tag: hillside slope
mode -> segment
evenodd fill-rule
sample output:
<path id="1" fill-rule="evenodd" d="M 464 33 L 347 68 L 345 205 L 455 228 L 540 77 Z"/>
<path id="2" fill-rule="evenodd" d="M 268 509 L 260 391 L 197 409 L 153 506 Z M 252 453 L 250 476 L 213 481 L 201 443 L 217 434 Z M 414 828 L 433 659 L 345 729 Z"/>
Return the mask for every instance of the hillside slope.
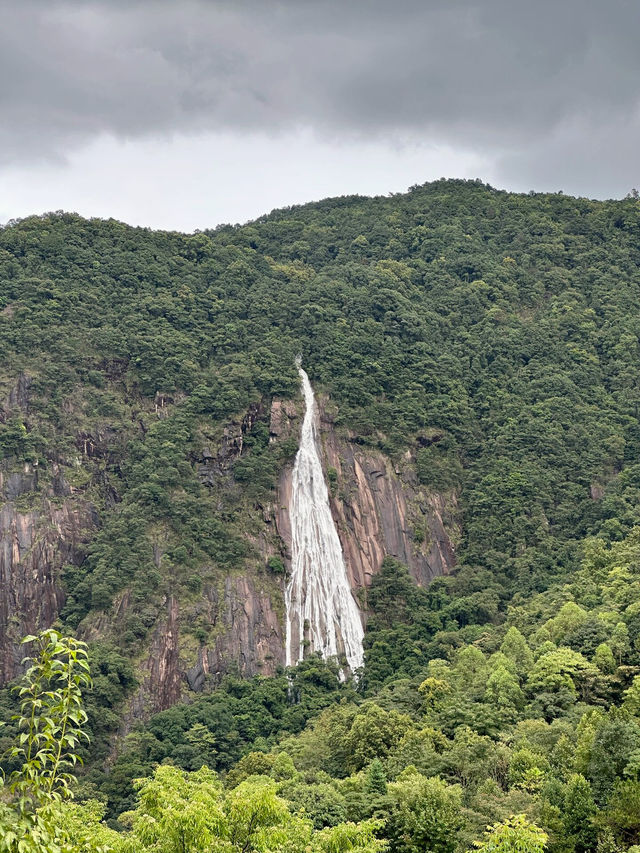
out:
<path id="1" fill-rule="evenodd" d="M 334 508 L 355 586 L 368 583 L 387 553 L 409 564 L 419 583 L 460 564 L 448 587 L 457 626 L 498 620 L 508 601 L 520 601 L 577 569 L 579 540 L 592 533 L 617 541 L 638 520 L 638 417 L 640 208 L 637 201 L 597 202 L 554 195 L 518 196 L 473 182 L 441 181 L 389 198 L 348 197 L 276 212 L 248 225 L 184 236 L 58 213 L 11 224 L 0 232 L 0 367 L 2 481 L 0 638 L 6 679 L 15 674 L 20 654 L 13 645 L 22 633 L 57 619 L 97 644 L 105 658 L 133 662 L 138 680 L 126 711 L 133 718 L 165 707 L 227 671 L 273 673 L 280 660 L 283 574 L 287 558 L 286 524 L 278 523 L 287 467 L 296 449 L 299 397 L 294 358 L 299 353 L 324 403 L 325 459 L 334 481 Z M 380 468 L 390 497 L 386 510 L 370 496 Z M 379 525 L 363 562 L 361 547 L 366 525 Z M 286 430 L 275 423 L 283 406 L 293 415 Z"/>
<path id="2" fill-rule="evenodd" d="M 604 203 L 555 195 L 514 196 L 474 182 L 440 181 L 390 198 L 342 198 L 276 212 L 253 223 L 185 237 L 58 213 L 11 224 L 0 231 L 0 676 L 6 682 L 20 671 L 19 636 L 53 621 L 89 640 L 94 688 L 86 697 L 91 744 L 77 796 L 102 799 L 112 822 L 135 805 L 134 779 L 152 775 L 159 762 L 168 763 L 152 784 L 189 785 L 194 793 L 207 775 L 183 776 L 207 764 L 220 774 L 229 800 L 265 790 L 280 797 L 279 814 L 305 815 L 318 831 L 373 817 L 391 853 L 462 853 L 491 823 L 521 814 L 547 832 L 549 853 L 618 853 L 640 843 L 639 393 L 640 205 L 634 198 Z M 294 360 L 299 353 L 319 396 L 322 452 L 333 514 L 366 625 L 364 670 L 358 682 L 339 683 L 336 664 L 312 658 L 283 673 L 283 590 L 289 563 L 288 497 L 302 411 Z M 95 825 L 102 809 L 96 803 L 73 819 Z M 0 691 L 0 717 L 10 720 L 15 699 Z M 0 750 L 16 733 L 11 721 L 0 739 Z"/>

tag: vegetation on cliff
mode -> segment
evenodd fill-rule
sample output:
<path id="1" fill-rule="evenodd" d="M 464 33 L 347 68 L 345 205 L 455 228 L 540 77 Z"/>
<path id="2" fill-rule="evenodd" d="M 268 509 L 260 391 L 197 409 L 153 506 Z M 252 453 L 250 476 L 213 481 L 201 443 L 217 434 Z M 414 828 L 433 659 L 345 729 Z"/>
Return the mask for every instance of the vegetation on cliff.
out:
<path id="1" fill-rule="evenodd" d="M 640 624 L 638 613 L 640 470 L 639 382 L 640 205 L 636 199 L 600 202 L 555 195 L 514 196 L 474 182 L 440 181 L 391 198 L 342 198 L 273 213 L 253 223 L 185 237 L 59 214 L 12 223 L 0 232 L 0 450 L 3 473 L 31 477 L 16 500 L 23 510 L 58 501 L 86 501 L 98 514 L 85 551 L 65 568 L 63 626 L 90 639 L 94 689 L 86 698 L 92 744 L 78 796 L 104 801 L 109 819 L 138 808 L 138 827 L 150 822 L 149 803 L 168 785 L 178 798 L 194 786 L 226 815 L 234 796 L 265 796 L 296 832 L 325 832 L 349 822 L 363 825 L 396 852 L 465 850 L 493 824 L 486 848 L 613 853 L 640 844 Z M 287 689 L 287 677 L 223 680 L 217 690 L 162 712 L 131 731 L 107 766 L 104 759 L 168 599 L 196 614 L 182 629 L 181 644 L 195 654 L 217 631 L 198 603 L 230 573 L 254 573 L 277 589 L 281 575 L 256 549 L 257 531 L 280 469 L 296 447 L 270 440 L 267 419 L 271 399 L 298 394 L 294 358 L 299 352 L 314 385 L 332 398 L 337 428 L 396 459 L 408 453 L 420 481 L 434 492 L 456 495 L 462 532 L 455 575 L 417 589 L 402 565 L 388 559 L 369 590 L 365 669 L 357 687 L 339 684 L 333 667 L 308 660 Z M 242 443 L 210 477 L 201 475 L 230 421 L 242 424 Z M 2 629 L 11 633 L 19 614 L 10 612 Z M 142 784 L 136 807 L 133 778 L 153 779 Z"/>

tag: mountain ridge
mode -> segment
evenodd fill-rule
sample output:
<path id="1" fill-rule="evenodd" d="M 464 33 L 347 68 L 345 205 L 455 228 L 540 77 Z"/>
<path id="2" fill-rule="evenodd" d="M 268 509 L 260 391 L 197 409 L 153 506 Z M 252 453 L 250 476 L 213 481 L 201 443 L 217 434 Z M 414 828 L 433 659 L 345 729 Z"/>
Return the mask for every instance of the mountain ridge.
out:
<path id="1" fill-rule="evenodd" d="M 367 577 L 364 690 L 374 692 L 422 673 L 438 680 L 434 659 L 455 661 L 460 648 L 497 644 L 507 615 L 523 611 L 522 634 L 534 618 L 526 608 L 554 598 L 580 571 L 588 538 L 597 535 L 611 550 L 626 541 L 638 520 L 640 428 L 638 421 L 640 207 L 634 198 L 604 203 L 555 194 L 515 195 L 474 182 L 439 182 L 390 197 L 333 200 L 277 212 L 248 224 L 189 235 L 159 232 L 65 214 L 23 220 L 0 230 L 0 444 L 4 510 L 2 535 L 5 659 L 17 661 L 19 637 L 58 616 L 65 628 L 88 637 L 103 684 L 91 713 L 95 762 L 100 762 L 132 725 L 179 700 L 248 670 L 251 627 L 240 629 L 247 642 L 224 644 L 225 624 L 255 625 L 277 683 L 278 616 L 287 559 L 287 546 L 277 528 L 278 486 L 297 448 L 295 407 L 300 403 L 295 357 L 300 353 L 325 410 L 325 465 L 345 552 L 355 566 L 366 526 L 355 524 L 365 505 L 383 530 L 377 498 L 358 493 L 357 463 L 372 483 L 384 467 L 386 484 L 406 501 L 402 535 L 374 537 L 378 575 L 360 567 L 352 577 Z M 455 546 L 456 571 L 424 588 L 411 585 L 387 557 L 410 561 L 439 542 Z M 25 580 L 43 569 L 56 606 L 31 605 Z M 56 513 L 79 519 L 65 538 L 54 532 Z M 292 413 L 285 428 L 272 428 L 274 402 Z M 381 600 L 395 595 L 400 624 L 385 616 Z M 475 720 L 476 732 L 489 738 L 494 729 Z M 629 686 L 620 671 L 613 697 Z M 623 665 L 634 666 L 633 637 Z M 31 533 L 18 531 L 28 515 Z"/>

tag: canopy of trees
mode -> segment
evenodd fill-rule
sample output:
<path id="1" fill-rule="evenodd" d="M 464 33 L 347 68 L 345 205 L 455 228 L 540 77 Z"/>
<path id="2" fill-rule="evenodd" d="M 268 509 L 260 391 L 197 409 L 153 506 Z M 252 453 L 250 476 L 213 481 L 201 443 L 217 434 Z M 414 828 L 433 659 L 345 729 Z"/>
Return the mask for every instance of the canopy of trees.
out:
<path id="1" fill-rule="evenodd" d="M 89 647 L 93 686 L 84 696 L 91 745 L 77 745 L 85 761 L 64 819 L 78 849 L 154 850 L 323 850 L 458 851 L 471 849 L 611 853 L 640 845 L 640 353 L 640 203 L 635 199 L 601 202 L 544 194 L 524 196 L 500 192 L 478 182 L 438 181 L 389 198 L 340 198 L 273 213 L 247 225 L 188 235 L 162 233 L 60 213 L 15 222 L 0 230 L 0 459 L 3 472 L 37 464 L 40 492 L 21 496 L 24 505 L 36 504 L 58 475 L 98 509 L 99 523 L 82 562 L 65 570 L 66 604 L 61 618 L 64 631 L 102 637 Z M 227 679 L 213 692 L 154 716 L 113 747 L 124 704 L 136 682 L 135 663 L 169 593 L 186 602 L 230 572 L 258 571 L 250 536 L 251 511 L 272 495 L 279 470 L 296 447 L 270 444 L 266 419 L 272 398 L 298 395 L 294 358 L 299 352 L 316 388 L 332 398 L 337 428 L 395 458 L 409 454 L 424 487 L 456 498 L 462 516 L 456 575 L 417 589 L 403 565 L 388 558 L 369 591 L 365 667 L 358 684 L 340 684 L 335 668 L 312 658 L 289 678 Z M 204 446 L 217 444 L 229 419 L 242 419 L 251 406 L 256 415 L 229 478 L 212 488 L 197 475 Z M 1 701 L 7 780 L 20 771 L 22 756 L 10 750 L 21 724 L 10 720 L 14 699 L 4 694 Z M 28 404 L 10 393 L 21 375 L 28 384 Z M 191 626 L 196 647 L 212 626 Z M 273 562 L 274 585 L 284 566 Z M 3 809 L 14 794 L 0 795 Z"/>

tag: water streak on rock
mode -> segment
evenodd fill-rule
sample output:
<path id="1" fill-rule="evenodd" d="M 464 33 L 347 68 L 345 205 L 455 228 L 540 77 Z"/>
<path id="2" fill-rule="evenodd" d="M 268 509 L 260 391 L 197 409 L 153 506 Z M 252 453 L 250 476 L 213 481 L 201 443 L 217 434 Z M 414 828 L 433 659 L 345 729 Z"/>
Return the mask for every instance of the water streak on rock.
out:
<path id="1" fill-rule="evenodd" d="M 359 610 L 351 591 L 340 542 L 330 510 L 328 493 L 318 451 L 317 412 L 313 390 L 306 372 L 298 366 L 306 408 L 299 448 L 294 465 L 289 513 L 291 522 L 291 576 L 285 593 L 286 613 L 286 664 L 291 665 L 302 659 L 306 653 L 320 651 L 323 657 L 345 657 L 352 674 L 363 665 L 363 630 Z"/>

